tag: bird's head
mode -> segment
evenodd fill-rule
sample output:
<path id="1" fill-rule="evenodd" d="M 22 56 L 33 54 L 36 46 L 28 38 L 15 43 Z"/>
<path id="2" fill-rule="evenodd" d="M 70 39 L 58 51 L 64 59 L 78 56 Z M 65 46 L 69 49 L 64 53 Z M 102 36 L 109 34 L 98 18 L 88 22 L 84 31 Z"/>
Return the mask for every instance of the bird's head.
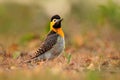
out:
<path id="1" fill-rule="evenodd" d="M 55 16 L 52 16 L 50 24 L 50 31 L 54 31 L 55 32 L 61 36 L 64 37 L 64 34 L 61 27 L 61 21 L 64 19 L 59 17 L 61 16 L 57 15 L 53 15 Z"/>
<path id="2" fill-rule="evenodd" d="M 61 28 L 61 21 L 64 19 L 59 17 L 61 16 L 57 15 L 53 15 L 55 16 L 52 16 L 50 24 L 50 28 L 53 29 L 57 29 Z"/>

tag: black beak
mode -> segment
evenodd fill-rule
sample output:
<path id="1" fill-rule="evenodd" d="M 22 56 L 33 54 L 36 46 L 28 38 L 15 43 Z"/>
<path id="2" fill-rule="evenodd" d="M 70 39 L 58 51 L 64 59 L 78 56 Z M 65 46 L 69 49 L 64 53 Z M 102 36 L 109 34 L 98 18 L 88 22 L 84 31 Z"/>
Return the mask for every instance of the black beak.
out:
<path id="1" fill-rule="evenodd" d="M 60 20 L 60 23 L 63 19 L 62 17 Z"/>
<path id="2" fill-rule="evenodd" d="M 58 20 L 57 19 L 57 23 L 59 23 L 64 19 L 62 18 Z"/>

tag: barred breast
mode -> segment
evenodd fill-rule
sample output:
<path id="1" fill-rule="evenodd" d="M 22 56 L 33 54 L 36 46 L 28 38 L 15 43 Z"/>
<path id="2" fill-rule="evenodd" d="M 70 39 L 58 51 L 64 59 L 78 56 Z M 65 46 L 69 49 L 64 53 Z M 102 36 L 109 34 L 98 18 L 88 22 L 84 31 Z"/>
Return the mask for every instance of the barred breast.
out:
<path id="1" fill-rule="evenodd" d="M 44 59 L 42 60 L 47 59 L 53 59 L 61 54 L 65 47 L 65 42 L 64 38 L 63 38 L 60 36 L 58 36 L 56 44 L 53 46 L 54 47 L 50 49 L 50 50 L 39 56 L 38 55 L 38 60 Z"/>

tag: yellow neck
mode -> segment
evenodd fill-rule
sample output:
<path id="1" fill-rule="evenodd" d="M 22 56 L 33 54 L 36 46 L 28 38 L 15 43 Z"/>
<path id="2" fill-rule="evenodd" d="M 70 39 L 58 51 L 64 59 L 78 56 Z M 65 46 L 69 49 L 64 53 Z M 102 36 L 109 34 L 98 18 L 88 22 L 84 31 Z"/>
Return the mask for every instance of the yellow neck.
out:
<path id="1" fill-rule="evenodd" d="M 50 25 L 50 30 L 53 30 L 54 31 L 62 37 L 64 38 L 64 34 L 62 28 L 58 28 L 56 29 L 51 26 Z"/>

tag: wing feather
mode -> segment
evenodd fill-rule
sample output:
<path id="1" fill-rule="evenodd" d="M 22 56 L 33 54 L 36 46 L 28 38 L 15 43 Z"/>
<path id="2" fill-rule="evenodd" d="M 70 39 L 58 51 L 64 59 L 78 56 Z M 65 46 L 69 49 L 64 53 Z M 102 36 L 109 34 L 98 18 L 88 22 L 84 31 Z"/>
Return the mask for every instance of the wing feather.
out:
<path id="1" fill-rule="evenodd" d="M 37 54 L 33 57 L 32 58 L 32 59 L 39 56 L 43 54 L 47 51 L 51 49 L 56 43 L 57 42 L 57 38 L 59 35 L 53 31 L 50 31 L 50 32 L 47 36 L 43 43 L 42 43 L 40 47 L 35 54 Z"/>

